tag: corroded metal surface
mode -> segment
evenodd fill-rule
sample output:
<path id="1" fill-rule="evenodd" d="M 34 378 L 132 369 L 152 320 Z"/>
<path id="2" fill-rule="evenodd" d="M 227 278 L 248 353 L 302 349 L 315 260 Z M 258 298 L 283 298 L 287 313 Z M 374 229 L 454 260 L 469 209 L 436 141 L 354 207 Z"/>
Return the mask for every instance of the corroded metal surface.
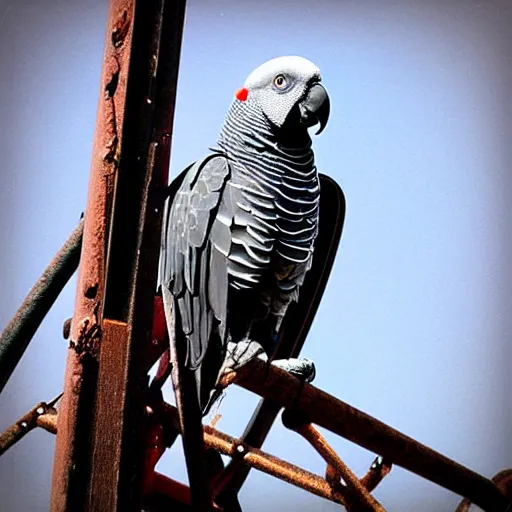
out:
<path id="1" fill-rule="evenodd" d="M 341 479 L 345 482 L 345 486 L 347 490 L 347 510 L 355 512 L 356 511 L 386 512 L 385 510 L 369 492 L 362 483 L 329 445 L 323 436 L 306 420 L 299 414 L 295 414 L 290 411 L 284 411 L 282 417 L 283 424 L 288 428 L 293 430 L 306 439 L 325 461 L 328 466 L 328 475 L 331 485 L 340 486 Z"/>
<path id="2" fill-rule="evenodd" d="M 383 511 L 382 506 L 368 493 L 389 473 L 391 466 L 389 459 L 377 458 L 363 478 L 357 478 L 344 463 L 315 428 L 308 421 L 307 416 L 295 410 L 285 410 L 284 421 L 285 425 L 305 437 L 327 463 L 327 470 L 324 478 L 262 451 L 219 431 L 212 426 L 203 426 L 205 443 L 208 448 L 230 456 L 242 465 L 257 469 L 331 501 L 341 504 L 352 512 L 373 511 Z M 168 510 L 192 510 L 190 488 L 155 471 L 155 466 L 167 447 L 171 446 L 179 435 L 181 426 L 177 409 L 163 401 L 156 393 L 145 408 L 150 424 L 144 439 L 147 457 L 145 465 L 146 477 L 144 492 L 144 509 L 153 511 Z M 489 485 L 485 490 L 479 489 L 483 510 L 508 512 L 507 504 L 512 495 L 512 470 L 503 470 L 492 479 L 496 486 L 486 479 L 463 468 L 467 486 L 460 494 L 475 494 L 470 487 L 476 482 L 486 481 Z M 20 421 L 30 423 L 30 429 L 39 426 L 53 433 L 57 430 L 57 413 L 53 406 L 55 400 L 48 404 L 38 404 L 0 437 L 0 446 L 4 446 L 6 441 L 12 445 L 23 436 L 14 437 L 11 443 L 12 432 L 18 431 Z M 231 502 L 224 501 L 222 507 L 216 502 L 210 503 L 213 509 L 228 512 L 240 510 L 236 493 L 224 494 L 230 498 Z M 216 468 L 212 474 L 212 494 L 216 497 L 216 490 L 224 490 L 222 465 L 215 464 Z M 419 467 L 418 474 L 422 471 L 421 466 L 433 456 L 444 457 L 439 454 L 429 454 L 429 449 L 424 447 L 428 453 L 419 455 L 411 462 Z M 454 465 L 443 472 L 443 478 L 460 478 L 458 465 L 450 461 Z M 474 507 L 466 498 L 459 506 L 456 512 L 471 512 Z M 340 413 L 339 403 L 327 413 L 321 412 L 316 417 L 323 424 L 322 416 Z M 275 373 L 283 370 L 271 368 L 268 380 L 275 380 Z M 380 422 L 368 416 L 371 425 L 378 430 Z M 392 436 L 385 441 L 392 443 L 391 450 L 397 449 Z M 443 480 L 440 485 L 450 489 L 450 480 Z M 361 426 L 360 420 L 352 424 L 356 428 Z M 411 439 L 407 443 L 413 445 L 418 443 Z M 261 387 L 261 383 L 247 388 Z M 383 446 L 378 451 L 387 451 Z M 257 379 L 262 377 L 257 371 Z M 340 401 L 330 397 L 335 403 Z M 495 495 L 501 496 L 499 502 Z"/>
<path id="3" fill-rule="evenodd" d="M 342 489 L 335 488 L 323 478 L 304 469 L 245 444 L 240 440 L 221 432 L 210 426 L 203 426 L 205 446 L 211 448 L 238 461 L 242 464 L 259 470 L 329 500 L 343 505 L 345 501 Z M 168 404 L 162 403 L 158 409 L 164 421 L 164 427 L 171 430 L 179 428 L 179 420 L 176 408 Z M 216 488 L 222 488 L 222 474 L 219 474 L 219 481 L 214 480 L 212 485 Z"/>
<path id="4" fill-rule="evenodd" d="M 139 510 L 142 483 L 143 431 L 146 422 L 144 398 L 147 387 L 148 362 L 156 355 L 148 355 L 146 349 L 151 340 L 153 304 L 159 248 L 162 204 L 168 176 L 170 146 L 185 4 L 184 0 L 147 2 L 124 0 L 111 0 L 108 22 L 98 111 L 75 310 L 71 326 L 64 396 L 59 420 L 52 489 L 51 508 L 53 512 L 68 510 Z"/>
<path id="5" fill-rule="evenodd" d="M 61 397 L 61 394 L 50 402 L 41 402 L 37 404 L 0 435 L 0 456 L 16 443 L 21 440 L 24 436 L 36 427 L 41 427 L 46 429 L 53 433 L 56 433 L 56 426 L 54 421 L 57 413 L 54 407 Z"/>
<path id="6" fill-rule="evenodd" d="M 58 420 L 58 432 L 56 444 L 51 499 L 51 512 L 63 512 L 72 508 L 81 510 L 85 503 L 90 469 L 88 435 L 83 429 L 92 422 L 94 396 L 96 387 L 98 346 L 101 340 L 101 320 L 105 282 L 105 271 L 108 236 L 122 134 L 121 129 L 124 119 L 128 72 L 132 39 L 132 30 L 134 11 L 134 2 L 130 0 L 111 0 L 107 28 L 101 80 L 101 88 L 97 116 L 82 248 L 74 314 L 71 329 L 64 387 L 65 391 Z"/>
<path id="7" fill-rule="evenodd" d="M 512 511 L 512 469 L 509 469 L 498 472 L 492 479 L 492 480 L 501 491 L 504 495 L 508 497 L 511 503 L 509 507 L 506 512 Z M 463 499 L 457 508 L 455 512 L 478 512 L 478 508 L 474 505 L 473 505 L 469 499 Z"/>
<path id="8" fill-rule="evenodd" d="M 505 512 L 510 502 L 493 482 L 420 443 L 359 410 L 308 384 L 303 385 L 295 378 L 283 370 L 273 367 L 256 358 L 238 371 L 224 376 L 224 384 L 235 383 L 263 397 L 271 397 L 283 406 L 304 414 L 308 420 L 369 450 L 382 456 L 387 460 L 458 494 L 466 497 L 486 511 Z"/>

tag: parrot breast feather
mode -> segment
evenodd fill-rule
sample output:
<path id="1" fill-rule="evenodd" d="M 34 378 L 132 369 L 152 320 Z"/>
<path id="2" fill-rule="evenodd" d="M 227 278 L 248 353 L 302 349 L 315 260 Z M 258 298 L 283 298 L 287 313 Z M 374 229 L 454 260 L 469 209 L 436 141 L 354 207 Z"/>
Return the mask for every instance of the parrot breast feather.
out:
<path id="1" fill-rule="evenodd" d="M 162 255 L 160 277 L 162 285 L 171 291 L 178 306 L 181 319 L 182 328 L 187 340 L 187 352 L 186 365 L 192 369 L 198 368 L 204 358 L 212 332 L 213 322 L 224 325 L 227 312 L 226 302 L 228 282 L 227 269 L 212 240 L 212 229 L 218 222 L 216 215 L 222 201 L 225 184 L 231 172 L 226 156 L 216 153 L 190 166 L 172 202 L 168 207 L 166 224 L 162 239 Z"/>

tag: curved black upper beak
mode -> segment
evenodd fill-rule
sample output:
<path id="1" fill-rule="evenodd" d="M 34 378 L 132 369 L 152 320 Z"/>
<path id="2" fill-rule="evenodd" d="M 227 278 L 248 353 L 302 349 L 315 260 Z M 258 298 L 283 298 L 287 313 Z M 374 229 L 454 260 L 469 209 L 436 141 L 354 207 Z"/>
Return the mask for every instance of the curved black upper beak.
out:
<path id="1" fill-rule="evenodd" d="M 326 89 L 319 83 L 315 83 L 310 86 L 308 94 L 299 104 L 301 118 L 301 122 L 307 126 L 308 128 L 319 123 L 321 125 L 315 135 L 320 134 L 324 129 L 328 121 L 330 110 L 330 101 Z"/>

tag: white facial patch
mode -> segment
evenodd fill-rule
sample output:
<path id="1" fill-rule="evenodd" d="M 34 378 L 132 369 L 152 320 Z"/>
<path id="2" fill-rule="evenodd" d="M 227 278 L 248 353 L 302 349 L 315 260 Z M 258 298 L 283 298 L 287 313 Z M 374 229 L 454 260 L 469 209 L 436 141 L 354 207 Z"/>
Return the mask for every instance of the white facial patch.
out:
<path id="1" fill-rule="evenodd" d="M 309 60 L 298 56 L 284 56 L 267 61 L 252 72 L 243 86 L 249 90 L 248 99 L 252 102 L 257 102 L 268 119 L 278 127 L 282 126 L 291 110 L 304 95 L 308 83 L 313 80 L 317 81 L 321 80 L 319 68 Z M 279 75 L 284 75 L 288 86 L 280 90 L 274 86 L 274 79 Z"/>

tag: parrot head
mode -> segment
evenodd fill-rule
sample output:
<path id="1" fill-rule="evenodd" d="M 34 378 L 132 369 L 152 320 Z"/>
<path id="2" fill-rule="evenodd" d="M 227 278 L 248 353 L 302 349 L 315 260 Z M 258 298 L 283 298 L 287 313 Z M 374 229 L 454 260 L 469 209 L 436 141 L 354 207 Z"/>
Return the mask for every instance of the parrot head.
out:
<path id="1" fill-rule="evenodd" d="M 257 68 L 248 76 L 243 87 L 236 92 L 234 101 L 241 107 L 249 110 L 248 115 L 254 115 L 258 112 L 262 113 L 275 131 L 302 131 L 307 133 L 307 129 L 318 124 L 319 128 L 316 134 L 321 133 L 327 124 L 330 108 L 329 97 L 324 87 L 320 84 L 321 78 L 319 68 L 310 61 L 302 57 L 296 56 L 285 56 L 276 58 L 266 62 Z"/>

